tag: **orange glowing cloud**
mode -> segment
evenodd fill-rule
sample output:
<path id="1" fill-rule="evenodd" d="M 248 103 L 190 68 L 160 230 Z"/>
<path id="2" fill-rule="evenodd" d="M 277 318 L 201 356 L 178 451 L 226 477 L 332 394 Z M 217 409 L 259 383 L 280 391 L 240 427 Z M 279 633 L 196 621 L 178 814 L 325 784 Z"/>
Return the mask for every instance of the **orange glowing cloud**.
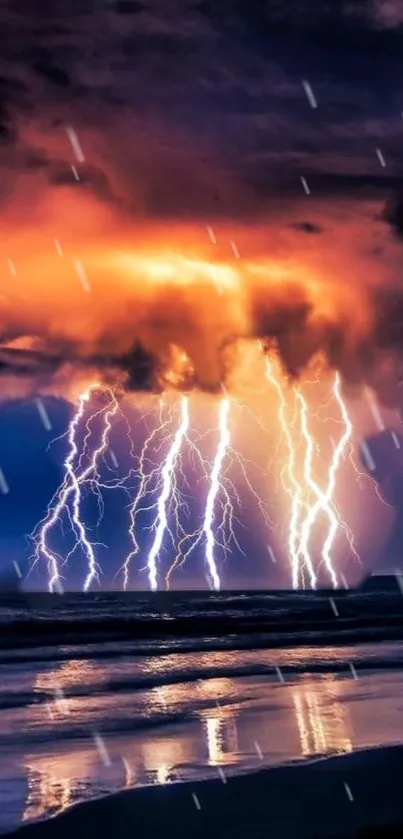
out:
<path id="1" fill-rule="evenodd" d="M 321 236 L 320 247 L 309 247 L 293 229 L 272 221 L 268 238 L 261 226 L 218 224 L 210 234 L 205 225 L 159 224 L 139 220 L 135 225 L 86 196 L 66 191 L 58 209 L 49 195 L 38 209 L 36 225 L 29 226 L 24 219 L 18 227 L 14 211 L 5 220 L 0 248 L 3 268 L 0 277 L 0 315 L 2 327 L 2 374 L 14 375 L 31 387 L 51 388 L 53 382 L 71 381 L 91 375 L 126 385 L 130 389 L 158 389 L 168 384 L 214 391 L 228 380 L 235 344 L 240 341 L 262 339 L 277 352 L 287 375 L 298 376 L 319 354 L 329 367 L 340 369 L 346 380 L 356 384 L 370 376 L 386 353 L 390 361 L 397 349 L 381 329 L 382 317 L 376 306 L 379 284 L 370 279 L 364 257 L 355 253 L 353 266 L 332 251 L 332 237 Z M 351 282 L 353 270 L 360 273 L 360 282 Z M 391 377 L 395 371 L 389 363 Z"/>
<path id="2" fill-rule="evenodd" d="M 310 202 L 310 222 L 301 222 L 300 208 L 279 199 L 275 207 L 255 196 L 242 180 L 224 169 L 213 154 L 195 167 L 195 151 L 182 140 L 165 146 L 155 124 L 152 143 L 141 142 L 142 132 L 129 132 L 119 137 L 128 169 L 126 178 L 118 156 L 113 165 L 111 152 L 123 123 L 119 120 L 102 134 L 81 124 L 76 132 L 87 157 L 73 166 L 69 162 L 71 125 L 67 122 L 46 133 L 43 124 L 20 122 L 18 143 L 13 162 L 28 148 L 43 162 L 43 167 L 5 174 L 11 197 L 3 208 L 0 241 L 0 364 L 4 395 L 33 391 L 56 392 L 70 396 L 78 381 L 100 380 L 134 390 L 158 390 L 170 386 L 215 392 L 223 385 L 236 387 L 235 346 L 263 339 L 266 347 L 276 352 L 287 376 L 298 377 L 318 356 L 328 368 L 340 370 L 345 383 L 353 386 L 376 382 L 384 400 L 393 401 L 393 387 L 400 362 L 399 318 L 402 300 L 395 301 L 395 273 L 400 255 L 383 222 L 374 220 L 379 209 L 377 202 L 362 203 L 358 216 L 350 203 Z M 193 221 L 184 221 L 178 206 L 175 214 L 174 192 L 186 183 L 190 195 L 195 189 L 201 197 Z M 159 203 L 164 190 L 172 208 L 163 221 L 153 200 L 157 183 Z M 369 223 L 378 248 L 388 250 L 382 262 L 373 257 L 367 231 Z M 211 205 L 215 179 L 222 203 L 211 220 L 206 208 Z M 45 122 L 52 123 L 56 107 L 48 103 Z M 238 220 L 229 217 L 231 205 Z M 387 366 L 388 376 L 378 375 Z"/>

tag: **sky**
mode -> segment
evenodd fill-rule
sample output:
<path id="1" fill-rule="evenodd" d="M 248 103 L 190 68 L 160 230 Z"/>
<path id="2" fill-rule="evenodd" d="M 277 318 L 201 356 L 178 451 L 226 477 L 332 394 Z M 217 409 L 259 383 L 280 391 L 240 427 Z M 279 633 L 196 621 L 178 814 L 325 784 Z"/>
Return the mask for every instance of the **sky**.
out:
<path id="1" fill-rule="evenodd" d="M 63 433 L 81 389 L 95 379 L 131 394 L 164 392 L 174 366 L 178 390 L 188 386 L 211 397 L 238 377 L 231 344 L 234 340 L 274 340 L 285 374 L 296 382 L 319 351 L 329 374 L 340 369 L 346 395 L 357 401 L 369 384 L 388 419 L 401 411 L 403 293 L 400 274 L 403 252 L 402 90 L 403 14 L 399 0 L 313 3 L 302 0 L 191 2 L 184 0 L 1 0 L 0 111 L 0 280 L 1 346 L 0 465 L 11 491 L 0 497 L 0 563 L 6 575 L 16 558 L 25 575 L 29 553 L 26 540 L 60 482 L 62 451 L 57 446 L 46 449 L 51 438 Z M 369 564 L 382 569 L 398 563 L 403 537 L 398 521 L 403 502 L 400 453 L 368 417 L 359 427 L 376 454 L 375 478 L 395 510 L 380 511 L 379 538 Z M 279 568 L 267 567 L 267 538 L 254 536 L 252 566 L 236 550 L 227 584 L 276 584 Z M 117 497 L 105 519 L 105 540 L 113 543 L 111 568 L 125 543 L 114 523 L 123 503 Z M 43 396 L 52 423 L 51 432 L 44 427 L 35 400 Z M 185 349 L 186 367 L 176 369 L 176 346 Z"/>

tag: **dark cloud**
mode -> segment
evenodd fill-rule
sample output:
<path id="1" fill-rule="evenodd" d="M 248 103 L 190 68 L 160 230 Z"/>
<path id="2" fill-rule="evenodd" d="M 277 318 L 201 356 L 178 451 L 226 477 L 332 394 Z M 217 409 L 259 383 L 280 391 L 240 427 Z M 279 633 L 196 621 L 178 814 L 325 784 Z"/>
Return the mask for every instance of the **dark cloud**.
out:
<path id="1" fill-rule="evenodd" d="M 382 219 L 393 228 L 392 229 L 398 238 L 403 238 L 403 190 L 390 198 L 386 204 L 382 215 Z"/>
<path id="2" fill-rule="evenodd" d="M 113 7 L 115 12 L 120 15 L 129 15 L 138 14 L 146 10 L 146 5 L 136 0 L 116 0 L 114 7 Z"/>
<path id="3" fill-rule="evenodd" d="M 25 107 L 27 89 L 24 84 L 17 80 L 4 76 L 0 76 L 0 143 L 11 143 L 16 140 L 16 135 L 13 117 L 16 107 Z"/>
<path id="4" fill-rule="evenodd" d="M 151 391 L 155 389 L 157 384 L 158 358 L 151 353 L 149 353 L 137 342 L 129 353 L 117 360 L 117 364 L 127 373 L 127 386 L 129 390 L 136 391 Z"/>
<path id="5" fill-rule="evenodd" d="M 323 232 L 323 228 L 318 225 L 308 221 L 304 221 L 300 222 L 297 222 L 291 225 L 292 229 L 308 234 L 319 234 Z"/>
<path id="6" fill-rule="evenodd" d="M 374 307 L 377 313 L 374 340 L 381 349 L 391 350 L 397 353 L 403 345 L 403 288 L 383 288 L 374 291 Z"/>
<path id="7" fill-rule="evenodd" d="M 54 186 L 67 187 L 78 190 L 87 190 L 92 193 L 101 201 L 105 201 L 112 205 L 119 205 L 119 199 L 114 194 L 110 183 L 106 174 L 99 168 L 86 163 L 80 167 L 79 180 L 75 178 L 71 167 L 62 162 L 57 163 L 47 161 L 45 156 L 39 156 L 38 164 L 47 169 L 47 174 L 49 183 Z"/>
<path id="8" fill-rule="evenodd" d="M 159 354 L 148 351 L 137 339 L 128 351 L 122 354 L 115 352 L 97 352 L 84 356 L 81 348 L 73 344 L 65 344 L 63 349 L 56 353 L 53 348 L 50 354 L 16 349 L 0 349 L 0 377 L 14 377 L 25 382 L 24 393 L 29 394 L 48 391 L 58 379 L 62 383 L 65 378 L 77 376 L 93 371 L 105 385 L 113 387 L 121 385 L 125 391 L 139 393 L 162 392 L 168 383 L 165 377 L 166 364 L 169 359 L 168 344 Z M 192 390 L 196 388 L 210 392 L 214 392 L 220 388 L 220 381 L 213 385 L 198 380 L 195 372 L 191 371 L 178 380 L 178 388 L 182 390 Z M 108 335 L 102 338 L 102 345 L 108 345 Z"/>
<path id="9" fill-rule="evenodd" d="M 34 72 L 49 82 L 57 88 L 65 88 L 71 86 L 71 80 L 67 72 L 63 69 L 55 65 L 50 58 L 45 58 L 45 57 L 32 63 L 32 68 Z"/>
<path id="10" fill-rule="evenodd" d="M 340 370 L 345 380 L 356 383 L 365 381 L 365 376 L 369 370 L 362 363 L 362 349 L 357 347 L 353 356 L 349 347 L 348 332 L 341 323 L 323 318 L 312 324 L 312 309 L 308 301 L 301 299 L 301 295 L 295 290 L 288 305 L 280 304 L 277 310 L 270 309 L 265 311 L 259 306 L 259 331 L 261 336 L 268 339 L 267 349 L 277 351 L 280 362 L 288 377 L 297 380 L 312 358 L 320 352 L 331 368 Z"/>
<path id="11" fill-rule="evenodd" d="M 125 178 L 131 191 L 147 177 L 150 184 L 141 209 L 162 218 L 176 215 L 206 216 L 210 207 L 215 216 L 243 217 L 262 213 L 270 196 L 291 195 L 303 201 L 300 174 L 308 178 L 313 196 L 349 195 L 363 200 L 369 192 L 382 193 L 396 187 L 399 177 L 400 140 L 398 128 L 401 107 L 398 83 L 403 45 L 397 5 L 366 0 L 325 2 L 319 6 L 303 0 L 242 3 L 238 0 L 224 0 L 219 4 L 171 1 L 162 6 L 133 0 L 76 3 L 59 0 L 37 4 L 24 0 L 0 4 L 3 47 L 0 62 L 13 84 L 22 86 L 31 124 L 51 140 L 57 129 L 49 126 L 46 115 L 57 112 L 86 137 L 89 130 L 97 132 L 102 148 L 96 158 L 91 143 L 88 147 L 92 165 L 103 172 L 106 181 Z M 13 93 L 4 106 L 0 87 L 0 131 L 7 137 L 28 145 L 25 158 L 35 151 L 21 121 L 21 93 Z M 300 79 L 308 78 L 319 102 L 318 110 L 310 109 Z M 381 145 L 388 160 L 387 173 L 380 170 L 374 149 Z M 204 186 L 208 166 L 217 185 L 206 190 Z M 130 147 L 147 149 L 148 165 L 144 166 L 144 155 L 134 155 Z M 133 214 L 138 213 L 138 202 L 124 201 Z M 65 167 L 71 164 L 71 152 L 65 147 Z M 116 193 L 115 185 L 109 191 L 110 201 Z M 204 168 L 200 157 L 206 156 L 208 163 Z M 232 195 L 224 188 L 232 183 Z"/>
<path id="12" fill-rule="evenodd" d="M 16 349 L 5 348 L 0 348 L 0 377 L 11 377 L 24 382 L 24 393 L 31 394 L 40 391 L 52 382 L 56 373 L 61 369 L 66 362 L 66 358 L 62 355 L 54 352 L 48 355 L 43 353 Z"/>
<path id="13" fill-rule="evenodd" d="M 403 186 L 403 179 L 400 175 L 368 174 L 345 174 L 309 172 L 306 172 L 306 179 L 314 197 L 321 197 L 342 196 L 351 199 L 362 199 L 374 196 L 383 200 L 386 195 Z"/>

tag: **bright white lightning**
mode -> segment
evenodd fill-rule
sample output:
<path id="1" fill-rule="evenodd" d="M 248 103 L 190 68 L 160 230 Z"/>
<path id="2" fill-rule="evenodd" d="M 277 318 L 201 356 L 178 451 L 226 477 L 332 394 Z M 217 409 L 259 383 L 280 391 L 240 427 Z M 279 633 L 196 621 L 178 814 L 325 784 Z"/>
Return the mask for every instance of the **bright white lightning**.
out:
<path id="1" fill-rule="evenodd" d="M 147 562 L 150 587 L 152 591 L 156 591 L 158 586 L 158 574 L 157 561 L 161 550 L 164 534 L 168 527 L 167 512 L 167 506 L 172 490 L 172 481 L 176 462 L 179 455 L 183 440 L 189 428 L 189 404 L 187 396 L 182 396 L 181 403 L 181 420 L 180 425 L 175 435 L 162 468 L 162 489 L 159 496 L 157 504 L 157 520 L 154 540 L 148 556 Z"/>
<path id="2" fill-rule="evenodd" d="M 218 544 L 226 553 L 229 548 L 229 542 L 233 541 L 240 552 L 243 552 L 236 538 L 234 530 L 234 505 L 232 501 L 232 495 L 239 507 L 241 502 L 234 484 L 227 475 L 222 474 L 222 468 L 224 457 L 236 458 L 243 474 L 247 478 L 244 465 L 238 453 L 229 446 L 230 442 L 227 424 L 227 418 L 229 407 L 220 402 L 219 440 L 212 466 L 203 456 L 193 441 L 186 434 L 186 439 L 191 453 L 195 458 L 209 487 L 202 524 L 192 533 L 184 533 L 179 543 L 176 557 L 166 575 L 166 587 L 170 589 L 170 583 L 173 572 L 183 566 L 202 541 L 205 541 L 205 551 L 206 565 L 210 572 L 209 583 L 219 591 L 220 585 L 219 576 L 214 556 L 214 551 Z M 215 507 L 220 495 L 220 523 L 213 534 L 213 521 L 217 513 Z"/>
<path id="3" fill-rule="evenodd" d="M 77 409 L 70 423 L 67 436 L 69 445 L 69 452 L 64 463 L 65 475 L 61 490 L 55 494 L 59 497 L 53 507 L 55 496 L 48 507 L 48 512 L 42 527 L 39 525 L 38 539 L 36 548 L 34 566 L 38 561 L 41 553 L 48 561 L 49 575 L 48 589 L 51 593 L 57 590 L 62 591 L 62 580 L 59 569 L 57 554 L 50 550 L 48 546 L 48 534 L 56 524 L 64 508 L 71 490 L 68 477 L 73 469 L 74 460 L 78 452 L 76 439 L 77 431 L 85 411 L 86 406 L 90 398 L 92 387 L 80 396 Z"/>
<path id="4" fill-rule="evenodd" d="M 336 372 L 335 382 L 333 390 L 335 398 L 338 404 L 344 424 L 344 431 L 338 443 L 335 447 L 333 457 L 329 471 L 328 490 L 328 495 L 329 499 L 333 499 L 336 483 L 336 477 L 344 453 L 353 433 L 353 427 L 344 402 L 341 396 L 340 389 L 340 376 Z M 331 519 L 331 523 L 327 537 L 323 546 L 322 556 L 333 582 L 334 588 L 338 584 L 333 571 L 330 552 L 334 542 L 339 524 L 338 519 L 334 514 Z"/>
<path id="5" fill-rule="evenodd" d="M 215 542 L 213 530 L 214 514 L 215 502 L 220 489 L 220 476 L 223 462 L 228 448 L 230 444 L 230 435 L 228 425 L 228 417 L 230 406 L 230 402 L 228 398 L 223 398 L 220 405 L 219 424 L 220 438 L 210 477 L 210 486 L 207 498 L 203 526 L 203 532 L 206 538 L 205 557 L 208 570 L 212 586 L 216 591 L 220 591 L 220 581 L 215 560 Z"/>
<path id="6" fill-rule="evenodd" d="M 296 391 L 297 398 L 300 404 L 301 431 L 306 443 L 306 454 L 304 462 L 304 478 L 309 488 L 313 493 L 317 500 L 310 508 L 301 530 L 300 552 L 306 563 L 310 560 L 308 546 L 313 524 L 321 510 L 327 515 L 330 523 L 330 529 L 322 550 L 322 557 L 327 569 L 334 588 L 338 587 L 337 576 L 332 564 L 330 553 L 339 525 L 339 520 L 333 508 L 333 499 L 337 472 L 344 452 L 352 433 L 352 425 L 340 393 L 340 378 L 337 372 L 334 387 L 334 394 L 340 408 L 345 427 L 344 432 L 335 447 L 331 464 L 329 470 L 327 489 L 322 491 L 312 476 L 312 463 L 314 447 L 313 440 L 308 430 L 307 419 L 307 406 L 305 400 L 300 392 Z"/>
<path id="7" fill-rule="evenodd" d="M 105 417 L 104 426 L 99 446 L 94 451 L 89 466 L 75 480 L 74 486 L 73 509 L 73 521 L 76 525 L 87 557 L 88 565 L 88 571 L 84 583 L 84 591 L 88 591 L 95 579 L 99 582 L 98 570 L 95 558 L 93 547 L 86 537 L 85 529 L 79 517 L 79 509 L 81 498 L 80 485 L 84 482 L 92 475 L 97 475 L 97 466 L 99 459 L 103 456 L 107 449 L 109 440 L 109 435 L 112 425 L 112 419 L 116 416 L 119 406 L 115 395 L 111 392 L 111 403 L 105 413 Z"/>
<path id="8" fill-rule="evenodd" d="M 302 488 L 296 477 L 296 455 L 295 446 L 286 416 L 286 402 L 282 386 L 275 376 L 272 370 L 272 365 L 267 355 L 265 359 L 266 376 L 276 390 L 280 401 L 279 414 L 280 425 L 286 441 L 288 455 L 286 469 L 289 481 L 287 491 L 291 498 L 291 516 L 290 520 L 288 546 L 291 563 L 292 579 L 292 589 L 298 589 L 299 583 L 299 571 L 298 528 L 301 511 L 306 506 L 302 497 Z M 316 576 L 308 553 L 307 564 L 311 585 L 314 589 L 316 583 Z"/>
<path id="9" fill-rule="evenodd" d="M 36 544 L 34 565 L 38 562 L 41 554 L 47 559 L 49 571 L 48 591 L 62 590 L 62 579 L 59 567 L 59 555 L 50 549 L 48 541 L 52 529 L 66 511 L 76 538 L 76 544 L 68 556 L 72 554 L 78 545 L 82 546 L 87 559 L 88 570 L 83 588 L 87 592 L 95 578 L 99 580 L 93 544 L 87 539 L 86 530 L 80 518 L 80 508 L 83 486 L 88 482 L 96 480 L 99 459 L 103 456 L 107 448 L 112 421 L 118 410 L 118 402 L 111 392 L 111 401 L 104 415 L 104 426 L 99 446 L 94 450 L 89 465 L 77 472 L 76 460 L 78 455 L 77 432 L 83 419 L 85 410 L 93 392 L 98 386 L 93 385 L 79 397 L 77 409 L 69 425 L 67 436 L 69 452 L 64 462 L 64 477 L 62 485 L 50 502 L 45 518 L 37 527 L 33 537 Z M 69 503 L 72 496 L 72 511 L 70 511 Z M 81 466 L 81 457 L 77 466 Z"/>
<path id="10" fill-rule="evenodd" d="M 137 540 L 136 531 L 137 514 L 140 512 L 150 508 L 144 507 L 144 503 L 152 491 L 150 486 L 156 474 L 160 473 L 160 466 L 154 466 L 148 473 L 146 469 L 146 462 L 149 461 L 149 451 L 152 445 L 160 433 L 165 431 L 172 418 L 171 411 L 165 420 L 162 415 L 164 404 L 163 397 L 161 397 L 159 405 L 159 423 L 150 433 L 147 437 L 144 443 L 140 454 L 137 459 L 138 463 L 136 474 L 139 480 L 137 491 L 133 501 L 129 504 L 129 534 L 132 545 L 132 549 L 127 555 L 122 566 L 121 571 L 123 575 L 123 589 L 126 591 L 128 587 L 130 578 L 130 568 L 132 561 L 139 552 L 140 548 Z M 142 507 L 138 508 L 141 500 Z"/>
<path id="11" fill-rule="evenodd" d="M 234 483 L 227 474 L 221 474 L 221 466 L 217 478 L 219 482 L 219 491 L 215 494 L 214 505 L 220 495 L 220 522 L 216 528 L 214 540 L 215 546 L 219 545 L 226 554 L 230 547 L 231 542 L 236 545 L 238 550 L 243 553 L 235 534 L 234 527 L 235 517 L 234 504 L 240 507 L 241 503 L 240 498 Z M 169 589 L 173 573 L 181 568 L 200 544 L 206 537 L 204 525 L 206 518 L 206 508 L 205 506 L 202 524 L 191 533 L 187 532 L 177 526 L 177 530 L 181 529 L 182 533 L 177 550 L 177 554 L 166 575 L 165 580 L 167 589 Z M 186 441 L 191 458 L 200 470 L 202 477 L 210 488 L 213 465 L 203 455 L 199 448 L 187 433 Z M 246 473 L 246 468 L 239 453 L 232 448 L 226 447 L 226 454 L 231 463 L 235 459 L 248 486 L 254 496 L 258 498 L 257 494 L 251 485 Z M 198 435 L 199 442 L 205 435 Z M 217 517 L 217 511 L 213 509 L 213 514 Z"/>

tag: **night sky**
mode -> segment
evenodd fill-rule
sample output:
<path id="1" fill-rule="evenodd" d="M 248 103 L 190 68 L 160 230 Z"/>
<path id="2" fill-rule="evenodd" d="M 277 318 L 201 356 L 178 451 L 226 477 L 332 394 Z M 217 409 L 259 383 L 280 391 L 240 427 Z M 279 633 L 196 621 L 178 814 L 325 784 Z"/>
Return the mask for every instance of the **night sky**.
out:
<path id="1" fill-rule="evenodd" d="M 1 53 L 0 58 L 0 200 L 1 204 L 0 259 L 2 346 L 35 333 L 26 327 L 29 306 L 56 311 L 55 300 L 67 277 L 41 260 L 57 239 L 78 256 L 89 244 L 121 235 L 135 250 L 152 228 L 158 240 L 187 231 L 207 242 L 206 225 L 226 233 L 216 246 L 219 260 L 227 260 L 231 236 L 244 252 L 256 247 L 282 265 L 311 264 L 322 273 L 321 295 L 326 296 L 329 276 L 351 289 L 369 288 L 376 322 L 374 342 L 393 355 L 393 371 L 386 376 L 376 364 L 368 377 L 383 407 L 394 412 L 403 409 L 400 390 L 403 301 L 401 270 L 403 262 L 403 8 L 399 0 L 336 0 L 317 4 L 308 0 L 222 0 L 214 2 L 171 0 L 0 0 Z M 100 365 L 117 351 L 120 362 L 126 355 L 108 320 L 103 322 L 102 339 L 83 356 L 78 341 L 98 316 L 97 305 L 76 297 L 72 313 L 59 308 L 46 324 L 46 349 L 69 363 L 51 387 L 48 374 L 21 376 L 1 358 L 5 384 L 0 412 L 0 464 L 11 490 L 0 498 L 0 569 L 12 576 L 14 559 L 26 572 L 30 552 L 26 537 L 43 513 L 61 478 L 61 448 L 46 449 L 52 438 L 64 433 L 72 409 L 70 384 L 76 375 L 78 355 L 81 369 Z M 397 513 L 372 563 L 387 570 L 399 564 L 403 540 L 399 519 L 403 508 L 403 457 L 391 446 L 387 431 L 377 434 L 374 424 L 366 430 L 376 462 L 376 478 Z M 261 585 L 278 581 L 274 569 L 268 576 L 266 545 L 254 535 L 247 544 L 255 558 L 253 565 L 235 555 L 230 584 Z M 116 571 L 116 555 L 124 548 L 122 498 L 107 505 L 104 539 L 113 545 L 104 559 Z M 360 384 L 364 363 L 358 353 L 351 362 L 344 343 L 342 352 L 330 347 L 351 387 Z M 39 296 L 34 283 L 19 286 L 19 259 L 44 279 Z M 300 369 L 293 350 L 299 335 L 287 332 L 284 353 L 288 367 Z M 200 364 L 196 380 L 209 392 L 218 386 L 215 377 Z M 42 392 L 52 424 L 51 433 L 41 422 L 35 399 Z M 78 162 L 66 131 L 73 126 L 86 157 Z M 45 331 L 40 323 L 29 346 L 42 351 Z M 62 319 L 74 319 L 74 337 L 61 329 Z M 137 317 L 122 301 L 119 317 Z M 170 304 L 164 299 L 158 316 L 161 320 Z"/>

